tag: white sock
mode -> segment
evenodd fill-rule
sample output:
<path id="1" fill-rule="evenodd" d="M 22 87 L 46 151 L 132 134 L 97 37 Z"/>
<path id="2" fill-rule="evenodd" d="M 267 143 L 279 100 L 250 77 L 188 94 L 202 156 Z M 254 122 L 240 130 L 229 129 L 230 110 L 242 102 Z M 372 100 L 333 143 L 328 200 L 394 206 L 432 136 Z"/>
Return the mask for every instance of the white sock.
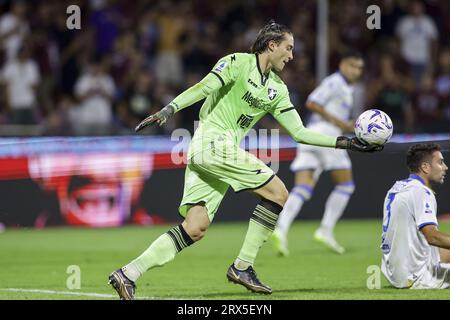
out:
<path id="1" fill-rule="evenodd" d="M 290 193 L 288 198 L 278 219 L 276 228 L 282 235 L 286 237 L 289 230 L 290 226 L 300 211 L 305 201 L 311 199 L 312 189 L 309 185 L 299 184 L 294 187 Z"/>
<path id="2" fill-rule="evenodd" d="M 128 279 L 134 282 L 142 275 L 133 263 L 131 263 L 121 268 L 122 270 L 122 271 Z"/>
<path id="3" fill-rule="evenodd" d="M 252 265 L 252 264 L 246 261 L 239 259 L 241 258 L 236 258 L 235 263 L 234 261 L 234 266 L 239 270 L 243 271 L 247 269 L 248 267 Z"/>
<path id="4" fill-rule="evenodd" d="M 354 190 L 354 186 L 353 182 L 349 182 L 345 183 L 336 185 L 334 189 L 328 198 L 325 207 L 325 212 L 321 222 L 321 229 L 325 232 L 332 234 L 334 228 L 337 222 L 342 215 L 345 209 Z"/>

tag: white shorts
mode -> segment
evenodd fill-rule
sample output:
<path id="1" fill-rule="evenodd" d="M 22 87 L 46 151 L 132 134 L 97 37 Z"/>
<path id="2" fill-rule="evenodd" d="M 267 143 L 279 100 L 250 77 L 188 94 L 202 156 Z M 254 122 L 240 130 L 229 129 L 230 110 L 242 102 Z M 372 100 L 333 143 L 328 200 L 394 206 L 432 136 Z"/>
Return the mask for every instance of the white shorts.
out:
<path id="1" fill-rule="evenodd" d="M 317 171 L 344 170 L 346 169 L 351 170 L 352 166 L 350 159 L 346 150 L 300 144 L 297 146 L 297 156 L 291 164 L 289 170 L 294 171 L 310 170 Z"/>
<path id="2" fill-rule="evenodd" d="M 428 268 L 427 272 L 425 272 L 412 284 L 411 289 L 446 289 L 450 287 L 450 264 L 439 263 L 435 265 Z"/>

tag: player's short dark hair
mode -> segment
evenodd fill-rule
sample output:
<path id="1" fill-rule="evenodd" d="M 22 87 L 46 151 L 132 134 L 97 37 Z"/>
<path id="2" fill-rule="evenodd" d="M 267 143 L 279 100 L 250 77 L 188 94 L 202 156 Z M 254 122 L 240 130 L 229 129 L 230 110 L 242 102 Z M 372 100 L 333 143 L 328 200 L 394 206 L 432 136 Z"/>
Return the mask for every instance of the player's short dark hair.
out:
<path id="1" fill-rule="evenodd" d="M 359 51 L 353 48 L 348 48 L 340 55 L 340 59 L 341 61 L 346 59 L 353 58 L 360 59 L 364 59 L 362 53 Z"/>
<path id="2" fill-rule="evenodd" d="M 258 33 L 256 39 L 251 47 L 251 53 L 261 53 L 265 51 L 268 47 L 270 41 L 274 41 L 278 44 L 284 40 L 286 33 L 293 34 L 288 27 L 284 25 L 276 23 L 274 20 L 270 20 Z"/>
<path id="3" fill-rule="evenodd" d="M 420 143 L 414 145 L 410 147 L 407 153 L 406 162 L 407 166 L 412 173 L 418 173 L 423 162 L 431 162 L 432 154 L 436 151 L 440 151 L 441 149 L 440 145 L 436 143 Z"/>

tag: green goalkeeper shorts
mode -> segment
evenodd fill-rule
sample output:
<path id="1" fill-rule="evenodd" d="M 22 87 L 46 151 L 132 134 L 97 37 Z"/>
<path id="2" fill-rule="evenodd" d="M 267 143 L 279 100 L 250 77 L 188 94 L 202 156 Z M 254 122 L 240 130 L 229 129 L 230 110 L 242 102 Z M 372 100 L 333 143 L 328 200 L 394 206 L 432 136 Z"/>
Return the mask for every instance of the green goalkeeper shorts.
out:
<path id="1" fill-rule="evenodd" d="M 204 141 L 197 141 L 193 140 L 190 147 L 188 157 L 188 164 L 185 173 L 185 181 L 183 197 L 179 208 L 180 216 L 186 217 L 187 212 L 192 205 L 200 204 L 204 205 L 207 209 L 209 220 L 212 221 L 217 210 L 230 185 L 235 192 L 240 192 L 246 190 L 257 189 L 268 183 L 275 175 L 272 169 L 252 154 L 242 149 L 235 144 L 221 137 L 213 139 L 204 139 Z"/>

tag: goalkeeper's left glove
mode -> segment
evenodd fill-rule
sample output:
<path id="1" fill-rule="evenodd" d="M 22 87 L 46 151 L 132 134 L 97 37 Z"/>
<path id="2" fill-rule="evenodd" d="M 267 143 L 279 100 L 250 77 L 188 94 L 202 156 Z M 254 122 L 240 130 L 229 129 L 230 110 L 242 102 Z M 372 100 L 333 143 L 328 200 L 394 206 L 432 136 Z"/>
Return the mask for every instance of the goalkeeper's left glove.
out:
<path id="1" fill-rule="evenodd" d="M 356 137 L 350 138 L 343 136 L 339 136 L 337 139 L 336 144 L 336 148 L 339 149 L 348 149 L 352 151 L 365 152 L 375 152 L 383 150 L 384 146 L 385 145 L 374 145 L 366 144 L 357 139 Z"/>
<path id="2" fill-rule="evenodd" d="M 169 104 L 162 109 L 154 114 L 151 115 L 146 118 L 137 125 L 135 129 L 135 133 L 141 130 L 147 126 L 151 125 L 155 123 L 159 124 L 159 126 L 163 125 L 170 117 L 172 117 L 175 112 L 175 108 L 173 105 Z"/>

